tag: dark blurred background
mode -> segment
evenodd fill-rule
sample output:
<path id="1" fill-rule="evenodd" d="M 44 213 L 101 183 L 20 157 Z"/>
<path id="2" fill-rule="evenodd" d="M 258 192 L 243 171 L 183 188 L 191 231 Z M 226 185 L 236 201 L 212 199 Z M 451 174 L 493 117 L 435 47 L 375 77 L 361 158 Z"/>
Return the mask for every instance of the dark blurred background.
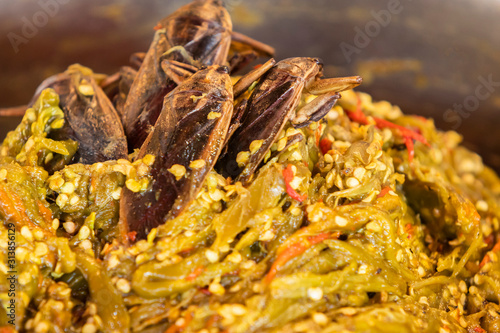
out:
<path id="1" fill-rule="evenodd" d="M 454 129 L 463 134 L 467 145 L 482 155 L 488 164 L 500 171 L 500 33 L 500 1 L 496 0 L 387 0 L 372 1 L 308 0 L 226 0 L 226 6 L 232 16 L 235 30 L 274 46 L 277 50 L 276 59 L 294 56 L 313 56 L 323 58 L 326 76 L 362 75 L 365 81 L 359 89 L 373 95 L 374 99 L 385 99 L 400 106 L 405 112 L 434 118 L 438 127 L 445 130 Z M 147 50 L 153 35 L 153 28 L 158 20 L 189 1 L 177 0 L 0 0 L 0 108 L 26 104 L 41 81 L 48 76 L 64 70 L 68 65 L 77 62 L 92 68 L 97 72 L 112 73 L 122 65 L 127 65 L 130 53 Z M 19 122 L 20 118 L 0 118 L 0 139 Z"/>

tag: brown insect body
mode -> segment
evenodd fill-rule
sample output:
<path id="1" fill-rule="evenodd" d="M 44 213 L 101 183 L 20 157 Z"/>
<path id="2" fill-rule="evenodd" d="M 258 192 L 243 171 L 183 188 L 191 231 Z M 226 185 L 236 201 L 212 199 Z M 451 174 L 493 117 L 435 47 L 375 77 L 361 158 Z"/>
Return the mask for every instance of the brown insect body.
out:
<path id="1" fill-rule="evenodd" d="M 161 60 L 166 59 L 189 63 L 198 67 L 202 65 L 222 65 L 226 62 L 231 40 L 232 23 L 229 15 L 219 0 L 211 0 L 207 1 L 196 1 L 180 8 L 175 12 L 162 20 L 159 24 L 160 29 L 156 31 L 154 39 L 143 61 L 136 78 L 133 83 L 124 107 L 123 123 L 128 140 L 130 149 L 139 148 L 142 144 L 153 127 L 161 111 L 164 97 L 176 87 L 175 83 L 166 76 L 161 66 Z"/>
<path id="2" fill-rule="evenodd" d="M 266 154 L 289 119 L 293 120 L 296 116 L 295 110 L 299 104 L 303 90 L 315 93 L 321 89 L 322 96 L 317 97 L 311 104 L 312 107 L 305 107 L 297 111 L 299 122 L 291 122 L 296 127 L 302 127 L 313 121 L 318 121 L 331 109 L 340 96 L 336 91 L 341 91 L 361 84 L 361 78 L 357 77 L 332 79 L 319 79 L 322 75 L 322 64 L 320 60 L 315 58 L 298 57 L 281 60 L 261 77 L 247 102 L 243 101 L 246 106 L 237 129 L 229 140 L 227 146 L 227 153 L 219 162 L 219 166 L 225 174 L 238 179 L 244 183 L 249 181 Z M 243 151 L 249 151 L 250 144 L 256 140 L 264 140 L 259 149 L 251 154 L 244 167 L 240 167 L 236 162 L 237 154 Z"/>
<path id="3" fill-rule="evenodd" d="M 197 72 L 185 81 L 166 96 L 161 113 L 154 128 L 141 148 L 137 158 L 141 158 L 148 154 L 156 156 L 151 173 L 153 181 L 149 189 L 143 193 L 135 193 L 124 187 L 120 203 L 120 214 L 122 221 L 132 231 L 136 231 L 139 238 L 144 238 L 151 229 L 178 215 L 196 196 L 208 173 L 213 167 L 222 149 L 233 111 L 233 97 L 232 84 L 226 67 L 211 66 Z M 174 164 L 183 165 L 188 172 L 178 180 L 169 170 Z M 204 167 L 190 170 L 190 162 L 200 159 L 205 161 Z M 209 118 L 209 114 L 218 116 Z"/>
<path id="4" fill-rule="evenodd" d="M 50 88 L 54 89 L 60 98 L 60 106 L 64 113 L 65 123 L 62 129 L 51 131 L 51 138 L 59 140 L 71 139 L 77 141 L 79 145 L 78 150 L 74 158 L 74 162 L 86 164 L 90 164 L 123 158 L 127 158 L 128 151 L 126 138 L 118 115 L 111 102 L 96 81 L 91 70 L 79 65 L 71 65 L 66 72 L 55 75 L 42 82 L 30 104 L 31 107 L 43 89 Z"/>
<path id="5" fill-rule="evenodd" d="M 238 176 L 247 179 L 254 172 L 278 134 L 297 107 L 303 90 L 307 83 L 321 73 L 322 65 L 318 59 L 310 58 L 290 58 L 279 62 L 261 78 L 249 99 L 239 127 L 228 142 L 228 151 L 220 163 L 224 170 L 232 177 Z M 238 167 L 235 161 L 238 153 L 242 151 L 248 151 L 250 143 L 255 140 L 265 140 L 257 153 L 250 155 L 249 167 L 243 168 Z"/>

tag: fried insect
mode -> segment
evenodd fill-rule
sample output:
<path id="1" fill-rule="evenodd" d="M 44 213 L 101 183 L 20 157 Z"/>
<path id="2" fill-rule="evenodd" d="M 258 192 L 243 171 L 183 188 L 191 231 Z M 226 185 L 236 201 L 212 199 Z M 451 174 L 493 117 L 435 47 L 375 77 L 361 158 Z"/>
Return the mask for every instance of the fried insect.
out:
<path id="1" fill-rule="evenodd" d="M 124 132 L 118 115 L 111 102 L 95 80 L 94 74 L 91 69 L 78 65 L 71 65 L 64 73 L 58 74 L 47 79 L 40 85 L 30 105 L 34 103 L 42 91 L 47 88 L 53 88 L 60 98 L 60 106 L 64 113 L 65 122 L 62 128 L 51 132 L 51 138 L 58 140 L 71 139 L 78 142 L 79 146 L 73 162 L 88 164 L 123 158 L 127 158 L 127 144 Z"/>
<path id="2" fill-rule="evenodd" d="M 175 12 L 159 22 L 152 44 L 143 60 L 137 76 L 132 86 L 124 108 L 123 122 L 130 149 L 139 148 L 151 131 L 160 113 L 164 97 L 176 86 L 174 81 L 163 70 L 161 64 L 164 59 L 191 65 L 200 68 L 204 66 L 226 64 L 229 52 L 232 36 L 232 24 L 230 16 L 220 0 L 203 0 L 193 2 L 180 8 Z M 247 46 L 247 50 L 244 57 L 239 58 L 236 54 L 231 59 L 232 67 L 239 68 L 245 63 L 254 59 L 256 55 L 269 55 L 274 52 L 273 48 L 236 33 L 236 39 Z M 253 52 L 248 49 L 253 50 L 254 57 L 247 58 Z"/>
<path id="3" fill-rule="evenodd" d="M 279 62 L 263 75 L 247 101 L 243 99 L 235 109 L 242 113 L 241 120 L 236 119 L 231 126 L 237 128 L 227 144 L 227 154 L 217 163 L 224 173 L 245 183 L 249 181 L 267 152 L 288 120 L 291 119 L 292 125 L 297 128 L 305 126 L 312 122 L 321 120 L 340 97 L 338 92 L 358 86 L 362 80 L 359 76 L 341 78 L 319 79 L 322 75 L 322 64 L 319 59 L 298 57 L 283 60 Z M 298 110 L 294 113 L 299 103 L 303 91 L 319 96 Z M 247 81 L 241 88 L 237 82 L 238 94 L 248 85 L 248 81 L 244 76 L 240 81 Z M 237 155 L 247 152 L 248 157 L 237 163 Z M 257 142 L 253 148 L 251 146 L 252 142 Z"/>
<path id="4" fill-rule="evenodd" d="M 220 154 L 233 112 L 233 96 L 231 80 L 226 67 L 210 66 L 197 72 L 166 96 L 161 114 L 154 128 L 139 151 L 137 158 L 142 158 L 148 154 L 156 156 L 152 168 L 151 176 L 154 180 L 149 189 L 143 193 L 134 192 L 127 188 L 123 191 L 120 203 L 120 214 L 123 224 L 131 230 L 137 232 L 138 238 L 144 238 L 150 230 L 172 217 L 177 216 L 196 196 L 208 173 L 212 168 Z M 191 163 L 199 160 L 196 166 Z"/>

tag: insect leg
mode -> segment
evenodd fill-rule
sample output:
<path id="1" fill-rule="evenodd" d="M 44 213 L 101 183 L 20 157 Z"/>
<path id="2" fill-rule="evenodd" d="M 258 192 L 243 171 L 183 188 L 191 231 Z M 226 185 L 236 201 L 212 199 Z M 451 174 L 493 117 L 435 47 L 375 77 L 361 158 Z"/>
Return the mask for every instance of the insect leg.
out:
<path id="1" fill-rule="evenodd" d="M 319 95 L 334 91 L 339 92 L 346 90 L 352 89 L 358 86 L 362 83 L 362 78 L 359 76 L 353 76 L 351 77 L 330 78 L 326 79 L 318 79 L 310 83 L 306 88 L 308 92 L 315 95 Z"/>
<path id="2" fill-rule="evenodd" d="M 319 96 L 299 109 L 296 114 L 292 121 L 292 125 L 296 128 L 304 127 L 314 121 L 317 121 L 321 119 L 329 112 L 336 102 L 340 97 L 340 95 L 336 92 L 331 92 Z"/>

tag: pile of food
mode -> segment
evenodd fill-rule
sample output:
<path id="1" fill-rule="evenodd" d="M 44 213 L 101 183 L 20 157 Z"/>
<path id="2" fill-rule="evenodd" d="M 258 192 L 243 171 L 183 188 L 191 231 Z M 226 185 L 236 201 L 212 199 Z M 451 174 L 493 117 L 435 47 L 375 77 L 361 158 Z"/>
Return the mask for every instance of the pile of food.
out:
<path id="1" fill-rule="evenodd" d="M 500 178 L 476 154 L 461 146 L 459 133 L 437 131 L 432 120 L 403 114 L 399 108 L 385 101 L 374 102 L 369 95 L 351 90 L 361 82 L 359 77 L 321 79 L 321 61 L 309 58 L 272 59 L 241 77 L 234 73 L 259 56 L 272 56 L 272 48 L 233 31 L 229 15 L 218 0 L 195 1 L 160 21 L 148 53 L 133 55 L 131 65 L 110 76 L 96 74 L 79 64 L 43 82 L 29 105 L 19 126 L 8 134 L 0 148 L 0 332 L 163 332 L 167 333 L 322 332 L 500 332 L 500 267 L 499 256 Z"/>

